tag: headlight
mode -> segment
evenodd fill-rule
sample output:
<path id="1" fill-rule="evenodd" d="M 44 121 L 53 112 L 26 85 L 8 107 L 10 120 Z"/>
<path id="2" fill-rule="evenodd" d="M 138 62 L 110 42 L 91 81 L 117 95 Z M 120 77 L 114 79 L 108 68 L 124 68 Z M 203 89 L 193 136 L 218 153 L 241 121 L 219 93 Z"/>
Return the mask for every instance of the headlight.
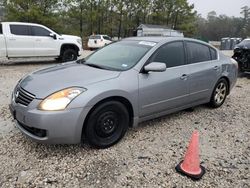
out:
<path id="1" fill-rule="evenodd" d="M 81 39 L 77 39 L 77 41 L 81 46 L 82 44 L 82 40 Z"/>
<path id="2" fill-rule="evenodd" d="M 46 98 L 39 104 L 38 109 L 40 110 L 49 111 L 53 111 L 64 110 L 68 105 L 71 101 L 83 92 L 87 90 L 88 89 L 82 88 L 72 87 L 74 88 L 68 88 L 57 92 L 51 95 Z"/>

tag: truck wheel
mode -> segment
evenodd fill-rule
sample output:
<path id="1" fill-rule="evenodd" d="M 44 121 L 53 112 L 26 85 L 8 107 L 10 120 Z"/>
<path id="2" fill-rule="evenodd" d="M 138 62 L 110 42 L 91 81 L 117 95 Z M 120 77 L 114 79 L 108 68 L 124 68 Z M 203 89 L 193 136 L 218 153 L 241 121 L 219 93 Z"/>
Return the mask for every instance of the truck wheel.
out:
<path id="1" fill-rule="evenodd" d="M 73 49 L 67 49 L 63 51 L 62 58 L 62 62 L 65 62 L 77 60 L 77 51 Z"/>
<path id="2" fill-rule="evenodd" d="M 58 62 L 61 62 L 62 60 L 62 58 L 60 57 L 58 57 L 54 59 Z"/>

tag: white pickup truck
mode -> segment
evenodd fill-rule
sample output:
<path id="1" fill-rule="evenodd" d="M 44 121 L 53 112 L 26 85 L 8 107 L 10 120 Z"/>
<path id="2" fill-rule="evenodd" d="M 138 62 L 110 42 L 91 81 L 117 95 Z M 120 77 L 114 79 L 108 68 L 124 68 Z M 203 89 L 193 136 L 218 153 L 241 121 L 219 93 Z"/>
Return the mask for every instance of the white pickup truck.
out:
<path id="1" fill-rule="evenodd" d="M 69 35 L 62 35 L 58 34 L 52 30 L 42 25 L 36 24 L 16 22 L 0 22 L 0 58 L 20 58 L 49 57 L 54 57 L 64 62 L 68 61 L 72 61 L 77 59 L 77 57 L 81 55 L 83 50 L 82 45 L 82 41 L 80 37 Z"/>

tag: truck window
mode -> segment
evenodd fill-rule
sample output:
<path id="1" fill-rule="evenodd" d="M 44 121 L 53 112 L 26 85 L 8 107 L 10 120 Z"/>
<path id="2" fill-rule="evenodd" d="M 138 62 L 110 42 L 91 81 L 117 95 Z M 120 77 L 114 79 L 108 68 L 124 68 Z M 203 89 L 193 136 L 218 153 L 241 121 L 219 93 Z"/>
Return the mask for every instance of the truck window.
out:
<path id="1" fill-rule="evenodd" d="M 10 28 L 10 30 L 12 34 L 17 35 L 24 35 L 29 36 L 30 34 L 30 27 L 26 25 L 12 25 L 11 23 Z"/>
<path id="2" fill-rule="evenodd" d="M 0 24 L 0 34 L 3 34 L 2 29 L 2 24 Z"/>
<path id="3" fill-rule="evenodd" d="M 106 40 L 112 41 L 112 39 L 108 36 L 104 36 L 102 37 Z"/>
<path id="4" fill-rule="evenodd" d="M 32 26 L 32 34 L 35 36 L 46 36 L 46 37 L 50 35 L 51 32 L 44 28 L 37 26 Z"/>

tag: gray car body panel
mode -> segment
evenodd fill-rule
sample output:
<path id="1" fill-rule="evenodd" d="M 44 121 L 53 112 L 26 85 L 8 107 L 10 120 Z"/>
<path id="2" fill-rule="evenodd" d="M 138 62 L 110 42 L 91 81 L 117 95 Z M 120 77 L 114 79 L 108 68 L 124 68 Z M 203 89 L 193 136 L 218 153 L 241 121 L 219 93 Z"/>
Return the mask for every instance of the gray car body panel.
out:
<path id="1" fill-rule="evenodd" d="M 225 77 L 229 81 L 230 91 L 235 84 L 237 79 L 237 66 L 227 57 L 223 55 L 217 50 L 218 56 L 217 60 L 169 68 L 164 72 L 151 72 L 147 74 L 141 72 L 142 68 L 155 51 L 164 44 L 174 41 L 198 41 L 194 39 L 154 37 L 138 37 L 134 38 L 129 38 L 124 40 L 150 41 L 156 43 L 140 61 L 132 68 L 126 71 L 115 71 L 103 70 L 72 62 L 41 70 L 33 73 L 24 78 L 19 84 L 24 89 L 35 95 L 37 99 L 33 100 L 31 104 L 27 107 L 17 104 L 12 100 L 10 107 L 16 110 L 18 115 L 16 117 L 18 121 L 28 126 L 44 129 L 48 130 L 48 136 L 42 139 L 38 138 L 26 131 L 17 122 L 17 127 L 27 136 L 39 142 L 46 143 L 62 143 L 75 144 L 81 142 L 84 123 L 91 109 L 100 102 L 108 98 L 119 97 L 126 99 L 131 104 L 133 111 L 133 126 L 137 126 L 140 122 L 165 115 L 171 113 L 190 107 L 209 102 L 214 88 L 217 82 L 221 77 Z M 64 111 L 49 112 L 38 110 L 37 107 L 42 100 L 53 93 L 66 88 L 73 87 L 85 87 L 87 90 L 73 100 Z M 188 76 L 182 80 L 183 74 Z"/>

